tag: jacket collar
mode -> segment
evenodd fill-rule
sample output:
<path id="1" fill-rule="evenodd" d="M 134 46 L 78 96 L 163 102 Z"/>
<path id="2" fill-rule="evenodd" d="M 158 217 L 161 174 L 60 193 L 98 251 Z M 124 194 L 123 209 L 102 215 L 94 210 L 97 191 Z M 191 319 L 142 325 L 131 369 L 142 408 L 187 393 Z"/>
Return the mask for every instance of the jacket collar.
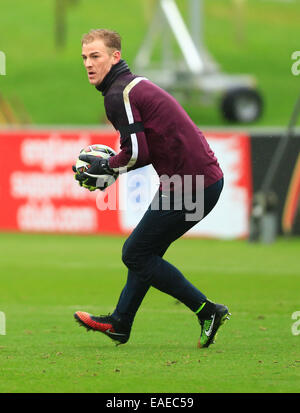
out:
<path id="1" fill-rule="evenodd" d="M 106 75 L 100 84 L 96 86 L 96 89 L 101 92 L 104 97 L 112 84 L 120 74 L 128 72 L 129 73 L 131 73 L 129 67 L 125 61 L 121 59 L 117 64 L 113 65 L 109 72 Z"/>

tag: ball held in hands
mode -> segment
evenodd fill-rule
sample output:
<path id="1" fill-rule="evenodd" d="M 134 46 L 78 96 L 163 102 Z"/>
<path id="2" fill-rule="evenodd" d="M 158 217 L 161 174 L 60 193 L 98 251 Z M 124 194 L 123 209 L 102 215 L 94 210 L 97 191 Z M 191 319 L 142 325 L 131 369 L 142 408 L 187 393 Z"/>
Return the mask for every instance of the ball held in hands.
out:
<path id="1" fill-rule="evenodd" d="M 75 172 L 75 178 L 79 183 L 82 186 L 90 190 L 98 189 L 103 190 L 114 183 L 118 177 L 118 173 L 114 172 L 109 166 L 109 158 L 117 153 L 111 148 L 105 145 L 99 144 L 95 145 L 91 145 L 81 151 L 76 163 L 72 168 L 73 172 Z"/>

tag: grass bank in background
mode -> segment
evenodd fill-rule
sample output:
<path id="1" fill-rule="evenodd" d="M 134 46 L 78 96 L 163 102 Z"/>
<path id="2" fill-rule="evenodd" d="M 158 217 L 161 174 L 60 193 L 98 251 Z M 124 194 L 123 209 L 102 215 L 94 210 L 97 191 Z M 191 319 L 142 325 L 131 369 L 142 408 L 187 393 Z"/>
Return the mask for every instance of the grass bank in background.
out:
<path id="1" fill-rule="evenodd" d="M 69 5 L 66 18 L 66 43 L 63 49 L 57 50 L 55 46 L 54 0 L 41 1 L 1 0 L 0 49 L 6 53 L 7 76 L 0 76 L 0 93 L 9 100 L 18 97 L 29 113 L 33 124 L 50 125 L 56 124 L 73 125 L 93 124 L 98 125 L 106 120 L 104 112 L 102 95 L 89 85 L 81 60 L 81 51 L 80 40 L 83 34 L 92 28 L 107 27 L 119 31 L 123 39 L 123 57 L 132 64 L 147 31 L 151 10 L 145 1 L 135 0 L 102 3 L 97 0 L 79 1 Z M 299 76 L 293 76 L 291 70 L 292 62 L 291 56 L 294 51 L 299 49 L 299 25 L 300 3 L 254 0 L 243 2 L 244 8 L 238 13 L 235 1 L 214 0 L 213 2 L 204 1 L 204 38 L 207 49 L 218 63 L 223 71 L 230 74 L 251 74 L 255 76 L 264 99 L 265 105 L 263 117 L 251 126 L 286 126 L 299 92 Z M 183 105 L 198 126 L 227 126 L 216 107 L 205 107 L 192 103 Z M 187 2 L 178 2 L 185 16 L 187 14 Z"/>

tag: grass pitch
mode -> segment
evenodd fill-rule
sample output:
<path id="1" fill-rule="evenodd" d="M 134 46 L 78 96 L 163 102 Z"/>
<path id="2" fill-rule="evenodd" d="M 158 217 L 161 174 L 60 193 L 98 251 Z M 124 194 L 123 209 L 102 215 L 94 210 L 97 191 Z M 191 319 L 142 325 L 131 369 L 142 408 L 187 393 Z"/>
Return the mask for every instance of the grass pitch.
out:
<path id="1" fill-rule="evenodd" d="M 21 393 L 83 393 L 149 393 L 260 392 L 298 392 L 300 375 L 300 336 L 292 334 L 292 313 L 300 309 L 299 239 L 280 239 L 273 245 L 250 244 L 245 241 L 231 241 L 180 239 L 171 246 L 165 257 L 175 265 L 211 299 L 228 305 L 232 314 L 231 320 L 221 327 L 215 345 L 200 351 L 196 346 L 200 329 L 195 317 L 184 305 L 176 303 L 174 299 L 153 289 L 149 291 L 137 315 L 130 340 L 127 344 L 116 347 L 110 339 L 99 333 L 87 332 L 74 321 L 73 314 L 77 309 L 99 314 L 112 312 L 124 284 L 126 271 L 120 257 L 123 237 L 54 235 L 0 234 L 1 297 L 0 308 L 6 315 L 6 335 L 0 335 L 0 392 Z"/>

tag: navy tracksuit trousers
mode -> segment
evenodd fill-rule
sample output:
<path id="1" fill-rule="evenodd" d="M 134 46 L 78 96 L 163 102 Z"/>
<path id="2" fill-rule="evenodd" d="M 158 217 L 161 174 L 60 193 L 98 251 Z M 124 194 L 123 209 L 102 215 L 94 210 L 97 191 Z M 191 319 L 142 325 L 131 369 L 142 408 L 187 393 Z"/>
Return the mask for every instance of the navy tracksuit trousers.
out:
<path id="1" fill-rule="evenodd" d="M 206 296 L 190 283 L 178 269 L 162 258 L 169 247 L 173 242 L 184 234 L 201 220 L 193 221 L 186 221 L 186 209 L 176 209 L 171 206 L 167 211 L 160 206 L 157 210 L 153 210 L 150 205 L 143 217 L 124 244 L 121 258 L 128 269 L 127 283 L 121 293 L 117 306 L 112 316 L 126 324 L 132 325 L 136 313 L 149 288 L 153 286 L 159 290 L 172 296 L 183 303 L 194 312 L 198 310 L 202 303 L 206 300 Z M 223 178 L 214 184 L 204 189 L 204 208 L 202 219 L 211 211 L 216 204 L 223 188 Z M 162 193 L 158 192 L 155 196 L 162 197 Z"/>

